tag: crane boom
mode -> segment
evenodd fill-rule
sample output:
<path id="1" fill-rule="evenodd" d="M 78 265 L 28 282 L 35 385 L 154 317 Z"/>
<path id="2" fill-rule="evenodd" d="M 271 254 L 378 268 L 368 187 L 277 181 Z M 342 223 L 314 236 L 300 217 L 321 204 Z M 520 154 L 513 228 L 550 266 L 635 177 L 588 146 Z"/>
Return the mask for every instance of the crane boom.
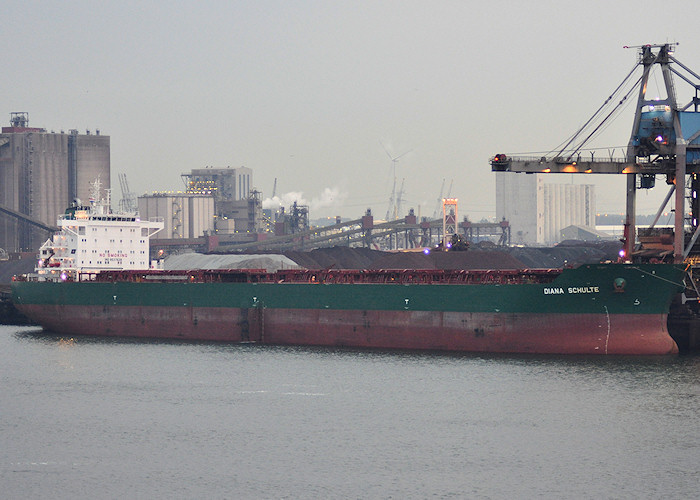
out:
<path id="1" fill-rule="evenodd" d="M 680 263 L 688 252 L 684 249 L 685 235 L 685 175 L 692 175 L 692 190 L 695 194 L 700 188 L 700 104 L 700 85 L 691 83 L 690 77 L 682 76 L 683 80 L 694 86 L 696 96 L 685 106 L 678 105 L 672 74 L 680 74 L 669 66 L 673 61 L 695 78 L 699 77 L 677 61 L 672 55 L 676 44 L 641 45 L 638 64 L 643 67 L 642 76 L 638 79 L 639 88 L 634 120 L 625 158 L 583 158 L 580 153 L 583 142 L 570 152 L 561 151 L 554 157 L 519 157 L 499 153 L 489 160 L 494 172 L 560 173 L 627 174 L 627 189 L 624 249 L 626 258 L 630 257 L 634 249 L 636 232 L 635 221 L 636 193 L 638 186 L 645 189 L 654 187 L 656 174 L 666 175 L 667 183 L 676 185 L 674 236 L 674 260 Z M 650 100 L 646 98 L 647 85 L 651 69 L 654 64 L 660 64 L 663 75 L 667 98 L 660 100 Z M 693 201 L 691 205 L 692 212 L 691 225 L 696 233 L 700 235 L 700 203 Z M 586 139 L 584 143 L 600 128 L 600 124 Z M 612 116 L 612 111 L 604 120 Z"/>

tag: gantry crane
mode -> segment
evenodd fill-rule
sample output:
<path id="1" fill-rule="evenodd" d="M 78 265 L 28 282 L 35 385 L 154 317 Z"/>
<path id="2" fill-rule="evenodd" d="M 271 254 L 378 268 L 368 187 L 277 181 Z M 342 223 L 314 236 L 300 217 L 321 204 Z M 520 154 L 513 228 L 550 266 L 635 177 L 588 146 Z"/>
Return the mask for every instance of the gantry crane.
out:
<path id="1" fill-rule="evenodd" d="M 537 158 L 514 157 L 506 154 L 498 154 L 491 158 L 492 171 L 502 172 L 627 174 L 624 243 L 625 258 L 630 258 L 634 249 L 636 230 L 635 226 L 636 192 L 638 188 L 647 189 L 654 187 L 656 175 L 665 175 L 667 183 L 672 186 L 657 215 L 657 220 L 675 189 L 674 262 L 681 262 L 688 255 L 700 233 L 700 201 L 697 194 L 700 189 L 700 96 L 700 76 L 673 57 L 676 43 L 633 47 L 639 50 L 637 64 L 613 93 L 591 118 L 558 152 Z M 638 93 L 634 122 L 625 157 L 621 159 L 582 157 L 582 148 L 623 105 L 636 88 Z M 650 72 L 654 65 L 660 65 L 667 97 L 651 100 L 646 95 Z M 672 76 L 677 76 L 693 87 L 695 94 L 687 105 L 679 106 Z M 690 224 L 695 234 L 685 246 L 685 190 L 686 176 L 690 176 Z M 643 73 L 625 94 L 623 89 L 640 66 Z M 621 99 L 608 115 L 603 112 L 605 107 L 616 100 L 616 95 Z"/>
<path id="2" fill-rule="evenodd" d="M 130 191 L 128 184 L 127 178 L 125 173 L 119 173 L 118 176 L 119 181 L 122 195 L 122 199 L 120 201 L 120 209 L 125 212 L 136 212 L 138 209 L 138 205 L 137 198 L 135 193 Z"/>

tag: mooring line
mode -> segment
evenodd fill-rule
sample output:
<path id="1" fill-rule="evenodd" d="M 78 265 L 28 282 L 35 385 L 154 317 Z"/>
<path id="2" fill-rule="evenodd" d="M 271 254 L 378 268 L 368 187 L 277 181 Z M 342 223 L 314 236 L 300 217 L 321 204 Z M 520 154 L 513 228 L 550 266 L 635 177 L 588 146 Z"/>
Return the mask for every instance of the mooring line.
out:
<path id="1" fill-rule="evenodd" d="M 644 274 L 648 275 L 652 277 L 672 284 L 678 286 L 685 286 L 685 282 L 680 282 L 680 283 L 661 277 L 655 274 L 648 271 L 646 271 L 636 266 L 631 267 L 635 269 L 641 273 Z"/>

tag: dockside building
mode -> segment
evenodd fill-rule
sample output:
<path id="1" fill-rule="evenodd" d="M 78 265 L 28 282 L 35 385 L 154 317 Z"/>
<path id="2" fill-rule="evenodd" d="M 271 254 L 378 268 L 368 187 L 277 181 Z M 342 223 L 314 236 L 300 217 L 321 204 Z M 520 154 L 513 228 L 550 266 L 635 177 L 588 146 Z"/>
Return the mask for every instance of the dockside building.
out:
<path id="1" fill-rule="evenodd" d="M 36 251 L 51 234 L 51 230 L 56 224 L 58 218 L 74 199 L 89 200 L 90 186 L 98 177 L 103 187 L 110 188 L 110 137 L 100 134 L 99 130 L 82 134 L 76 130 L 49 132 L 43 128 L 30 127 L 28 112 L 11 113 L 10 126 L 2 128 L 0 135 L 0 247 L 9 252 Z"/>
<path id="2" fill-rule="evenodd" d="M 534 245 L 552 245 L 561 242 L 565 237 L 563 230 L 568 227 L 574 225 L 595 230 L 595 185 L 584 184 L 544 183 L 544 174 L 526 174 L 506 172 L 496 172 L 496 211 L 498 220 L 508 220 L 511 228 L 511 240 L 513 244 Z"/>

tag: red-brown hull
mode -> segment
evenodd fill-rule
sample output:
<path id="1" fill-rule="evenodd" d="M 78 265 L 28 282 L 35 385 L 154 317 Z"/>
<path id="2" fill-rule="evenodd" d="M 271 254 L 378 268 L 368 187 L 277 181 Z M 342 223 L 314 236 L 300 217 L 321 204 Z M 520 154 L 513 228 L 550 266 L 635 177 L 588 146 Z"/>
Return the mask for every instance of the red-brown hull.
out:
<path id="1" fill-rule="evenodd" d="M 367 348 L 524 353 L 658 355 L 678 352 L 677 346 L 666 330 L 667 314 L 577 314 L 483 313 L 425 311 L 384 311 L 299 309 L 155 307 L 141 306 L 124 307 L 21 304 L 20 310 L 50 331 L 71 335 L 121 336 L 235 342 L 247 341 L 275 345 L 341 346 Z"/>

